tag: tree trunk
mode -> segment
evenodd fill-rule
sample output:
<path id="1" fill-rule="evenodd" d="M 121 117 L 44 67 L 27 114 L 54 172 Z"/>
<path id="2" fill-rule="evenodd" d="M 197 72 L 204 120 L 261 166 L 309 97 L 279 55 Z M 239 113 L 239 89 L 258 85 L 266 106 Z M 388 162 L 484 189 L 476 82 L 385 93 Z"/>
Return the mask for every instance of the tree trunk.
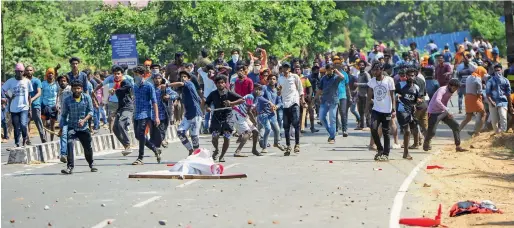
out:
<path id="1" fill-rule="evenodd" d="M 505 27 L 506 31 L 507 53 L 508 58 L 514 58 L 514 31 L 513 6 L 512 8 L 513 2 L 511 1 L 505 1 L 504 4 Z"/>

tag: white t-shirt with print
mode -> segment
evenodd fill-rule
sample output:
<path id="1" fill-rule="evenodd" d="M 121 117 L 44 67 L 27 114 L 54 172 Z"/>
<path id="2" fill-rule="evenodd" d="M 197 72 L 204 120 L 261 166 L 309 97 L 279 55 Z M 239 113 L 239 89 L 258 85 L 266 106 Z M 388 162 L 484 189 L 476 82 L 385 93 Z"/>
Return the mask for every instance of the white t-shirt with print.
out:
<path id="1" fill-rule="evenodd" d="M 30 109 L 29 100 L 29 93 L 33 91 L 32 83 L 29 79 L 25 78 L 18 80 L 14 78 L 10 78 L 2 85 L 2 89 L 7 95 L 11 97 L 12 100 L 10 104 L 10 112 L 18 113 L 22 111 L 26 111 Z"/>
<path id="2" fill-rule="evenodd" d="M 213 80 L 209 78 L 208 73 L 203 71 L 202 67 L 201 69 L 200 67 L 197 71 L 200 76 L 201 76 L 204 86 L 204 97 L 207 98 L 211 92 L 216 90 L 217 88 Z"/>
<path id="3" fill-rule="evenodd" d="M 386 75 L 381 81 L 377 81 L 375 77 L 370 80 L 367 85 L 373 90 L 374 97 L 373 98 L 373 110 L 383 113 L 391 113 L 392 109 L 392 99 L 390 91 L 394 91 L 395 89 L 394 79 Z"/>

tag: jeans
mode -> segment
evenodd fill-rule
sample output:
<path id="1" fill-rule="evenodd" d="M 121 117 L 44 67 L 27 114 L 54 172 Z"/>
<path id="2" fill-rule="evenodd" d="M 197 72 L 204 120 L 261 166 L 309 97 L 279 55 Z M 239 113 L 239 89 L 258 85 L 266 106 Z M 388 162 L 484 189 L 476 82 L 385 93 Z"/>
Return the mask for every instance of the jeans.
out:
<path id="1" fill-rule="evenodd" d="M 299 144 L 300 132 L 300 108 L 298 104 L 295 104 L 291 106 L 291 107 L 283 109 L 283 127 L 285 132 L 286 144 L 288 146 L 290 146 L 290 135 L 291 125 L 292 125 L 295 131 L 295 144 L 297 145 Z"/>
<path id="2" fill-rule="evenodd" d="M 338 104 L 336 103 L 330 104 L 326 103 L 322 103 L 320 106 L 320 119 L 323 125 L 326 129 L 329 134 L 329 138 L 331 139 L 335 139 L 336 129 L 336 120 L 337 108 Z M 329 116 L 330 123 L 328 123 L 327 118 L 327 112 Z"/>
<path id="3" fill-rule="evenodd" d="M 102 105 L 100 106 L 99 107 L 99 118 L 100 116 L 99 121 L 101 117 L 102 120 L 103 118 L 103 123 L 105 124 L 109 123 L 107 121 L 107 117 L 105 107 L 106 106 Z"/>
<path id="4" fill-rule="evenodd" d="M 94 130 L 98 130 L 99 129 L 100 119 L 100 113 L 99 109 L 101 108 L 94 108 L 93 114 Z"/>
<path id="5" fill-rule="evenodd" d="M 128 111 L 122 111 L 121 113 L 117 113 L 114 122 L 113 128 L 113 132 L 116 137 L 121 143 L 122 145 L 126 147 L 130 145 L 130 139 L 128 131 L 128 127 L 132 118 L 132 112 Z"/>
<path id="6" fill-rule="evenodd" d="M 153 144 L 158 148 L 160 148 L 162 144 L 163 141 L 165 141 L 166 135 L 166 131 L 168 127 L 169 123 L 170 122 L 166 119 L 162 119 L 164 120 L 160 120 L 160 124 L 158 126 L 152 125 L 151 127 L 150 138 Z"/>
<path id="7" fill-rule="evenodd" d="M 211 112 L 205 112 L 204 128 L 205 129 L 209 129 L 209 125 L 211 116 Z"/>
<path id="8" fill-rule="evenodd" d="M 2 139 L 9 139 L 8 132 L 7 122 L 6 117 L 6 110 L 2 110 L 2 114 L 1 125 L 3 131 L 2 133 L 3 135 L 2 134 Z"/>
<path id="9" fill-rule="evenodd" d="M 36 126 L 40 136 L 40 138 L 43 143 L 47 141 L 46 134 L 45 130 L 43 128 L 43 124 L 41 116 L 41 108 L 32 108 L 31 111 L 31 118 L 34 122 Z"/>
<path id="10" fill-rule="evenodd" d="M 390 137 L 389 130 L 391 118 L 391 113 L 383 113 L 373 110 L 372 109 L 371 118 L 371 131 L 372 137 L 377 147 L 378 151 L 387 156 L 389 156 L 390 148 Z M 381 140 L 378 131 L 381 124 L 382 130 L 382 134 L 384 138 L 384 145 L 382 146 Z"/>
<path id="11" fill-rule="evenodd" d="M 153 121 L 149 118 L 144 118 L 146 119 L 134 120 L 135 129 L 134 127 L 135 135 L 136 138 L 139 142 L 139 152 L 138 159 L 142 160 L 144 155 L 144 149 L 145 145 L 150 149 L 155 152 L 156 152 L 156 148 L 154 144 L 146 137 L 145 133 L 147 126 L 152 125 Z"/>
<path id="12" fill-rule="evenodd" d="M 357 122 L 360 122 L 361 116 L 360 118 L 360 114 L 357 111 L 357 104 L 356 99 L 353 100 L 347 103 L 347 107 L 348 105 L 351 112 L 356 118 Z"/>
<path id="13" fill-rule="evenodd" d="M 491 119 L 492 124 L 494 131 L 506 132 L 507 128 L 507 107 L 500 107 L 496 106 L 498 107 L 491 107 L 489 108 Z M 498 126 L 498 122 L 499 124 L 499 129 Z"/>
<path id="14" fill-rule="evenodd" d="M 261 148 L 265 149 L 267 147 L 268 139 L 270 133 L 273 128 L 274 136 L 274 144 L 278 144 L 280 135 L 280 131 L 279 126 L 277 120 L 277 116 L 273 114 L 259 114 L 258 116 L 258 120 L 259 124 L 264 130 L 264 134 L 262 138 L 262 141 Z"/>
<path id="15" fill-rule="evenodd" d="M 63 125 L 65 126 L 62 126 L 62 131 L 63 133 L 61 137 L 60 138 L 60 155 L 62 156 L 66 156 L 67 154 L 67 142 L 68 134 L 66 133 L 68 128 L 67 125 Z"/>
<path id="16" fill-rule="evenodd" d="M 361 120 L 359 123 L 359 127 L 362 128 L 366 127 L 370 127 L 370 116 L 368 110 L 365 110 L 366 108 L 367 97 L 361 96 L 360 95 L 357 99 L 357 104 L 358 112 L 361 118 Z"/>
<path id="17" fill-rule="evenodd" d="M 89 165 L 89 167 L 92 167 L 93 163 L 93 159 L 92 140 L 91 134 L 88 129 L 85 131 L 67 132 L 64 134 L 68 134 L 67 149 L 68 147 L 67 162 L 67 167 L 71 169 L 75 168 L 74 167 L 74 157 L 75 155 L 73 151 L 74 147 L 74 143 L 75 139 L 78 139 L 82 146 L 84 150 L 84 154 L 85 158 Z"/>
<path id="18" fill-rule="evenodd" d="M 336 123 L 336 131 L 337 131 L 339 123 L 341 124 L 342 131 L 345 132 L 347 131 L 348 113 L 347 99 L 340 99 L 339 102 L 338 109 L 337 111 L 340 117 L 338 121 Z"/>
<path id="19" fill-rule="evenodd" d="M 453 118 L 447 118 L 449 117 L 445 116 L 442 118 L 439 116 L 444 114 L 442 113 L 430 113 L 429 115 L 428 122 L 427 137 L 426 135 L 425 141 L 429 144 L 431 139 L 435 136 L 437 128 L 437 124 L 438 125 L 440 121 L 442 121 L 446 124 L 452 129 L 454 137 L 455 144 L 456 146 L 460 146 L 460 136 L 459 123 Z"/>
<path id="20" fill-rule="evenodd" d="M 11 112 L 11 116 L 12 122 L 14 129 L 14 138 L 16 146 L 19 146 L 19 142 L 20 134 L 21 132 L 22 140 L 28 140 L 27 123 L 28 125 L 28 109 L 17 113 Z"/>
<path id="21" fill-rule="evenodd" d="M 459 111 L 462 111 L 463 109 L 463 101 L 464 97 L 466 90 L 465 92 L 465 87 L 460 87 L 458 90 L 458 105 Z"/>

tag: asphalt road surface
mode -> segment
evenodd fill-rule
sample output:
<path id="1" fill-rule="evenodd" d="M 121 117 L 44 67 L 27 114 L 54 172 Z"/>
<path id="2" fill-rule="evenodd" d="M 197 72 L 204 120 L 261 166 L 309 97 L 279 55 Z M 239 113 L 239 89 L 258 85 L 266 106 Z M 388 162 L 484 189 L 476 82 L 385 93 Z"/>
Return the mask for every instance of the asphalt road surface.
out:
<path id="1" fill-rule="evenodd" d="M 149 150 L 144 159 L 145 165 L 135 166 L 130 165 L 137 157 L 136 151 L 125 157 L 119 152 L 94 157 L 99 172 L 91 173 L 84 158 L 77 161 L 73 175 L 61 175 L 60 170 L 66 166 L 62 163 L 50 163 L 38 165 L 2 165 L 1 187 L 2 191 L 2 227 L 46 227 L 50 224 L 55 227 L 161 227 L 158 221 L 165 220 L 165 227 L 243 227 L 247 226 L 272 227 L 388 227 L 393 200 L 400 186 L 414 167 L 429 154 L 418 149 L 411 152 L 414 159 L 410 161 L 402 159 L 402 149 L 393 149 L 388 164 L 373 161 L 374 152 L 367 150 L 370 135 L 370 131 L 355 131 L 355 118 L 350 114 L 349 122 L 350 136 L 346 138 L 338 136 L 334 145 L 327 144 L 326 131 L 318 124 L 319 133 L 305 133 L 301 138 L 301 154 L 285 157 L 277 148 L 270 148 L 264 157 L 252 156 L 249 143 L 242 151 L 250 156 L 242 159 L 231 157 L 237 145 L 233 139 L 225 163 L 225 173 L 244 173 L 248 175 L 246 179 L 209 180 L 129 179 L 127 175 L 138 172 L 166 170 L 170 168 L 166 164 L 176 162 L 186 157 L 187 152 L 180 142 L 170 144 L 164 151 L 162 164 L 158 164 Z M 408 193 L 403 201 L 401 215 L 409 217 L 420 215 L 422 209 L 409 207 L 417 199 Z M 452 132 L 443 123 L 439 129 L 434 145 L 452 144 Z M 212 149 L 209 136 L 202 136 L 200 140 L 202 148 Z M 6 146 L 2 144 L 2 154 Z M 464 117 L 458 114 L 459 121 Z"/>

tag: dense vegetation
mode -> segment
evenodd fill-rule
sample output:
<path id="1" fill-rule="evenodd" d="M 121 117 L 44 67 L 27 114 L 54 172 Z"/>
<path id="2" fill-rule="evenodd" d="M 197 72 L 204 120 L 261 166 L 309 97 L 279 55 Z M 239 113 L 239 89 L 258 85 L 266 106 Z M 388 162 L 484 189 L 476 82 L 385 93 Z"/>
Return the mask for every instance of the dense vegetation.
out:
<path id="1" fill-rule="evenodd" d="M 499 18 L 503 13 L 503 3 L 494 1 L 486 2 L 462 2 L 408 1 L 392 2 L 380 1 L 370 2 L 296 1 L 292 2 L 266 1 L 249 2 L 245 1 L 232 1 L 228 2 L 210 1 L 187 2 L 183 1 L 167 1 L 151 2 L 147 7 L 137 8 L 126 6 L 111 7 L 103 5 L 101 1 L 46 1 L 36 2 L 14 1 L 2 1 L 3 44 L 5 49 L 3 55 L 2 68 L 12 74 L 12 66 L 19 61 L 34 65 L 40 76 L 45 68 L 61 63 L 65 71 L 69 69 L 67 59 L 71 56 L 77 56 L 83 59 L 84 65 L 93 68 L 107 68 L 111 63 L 110 35 L 118 33 L 136 33 L 140 59 L 151 58 L 156 62 L 165 63 L 172 59 L 173 53 L 179 50 L 186 52 L 189 60 L 196 58 L 201 47 L 207 47 L 213 52 L 218 49 L 229 50 L 233 48 L 242 49 L 244 54 L 258 46 L 266 49 L 269 53 L 280 57 L 289 54 L 313 57 L 315 53 L 329 50 L 344 51 L 353 43 L 367 51 L 376 40 L 392 43 L 404 38 L 439 32 L 446 33 L 470 29 L 474 35 L 479 35 L 496 42 L 505 54 L 505 29 Z"/>

